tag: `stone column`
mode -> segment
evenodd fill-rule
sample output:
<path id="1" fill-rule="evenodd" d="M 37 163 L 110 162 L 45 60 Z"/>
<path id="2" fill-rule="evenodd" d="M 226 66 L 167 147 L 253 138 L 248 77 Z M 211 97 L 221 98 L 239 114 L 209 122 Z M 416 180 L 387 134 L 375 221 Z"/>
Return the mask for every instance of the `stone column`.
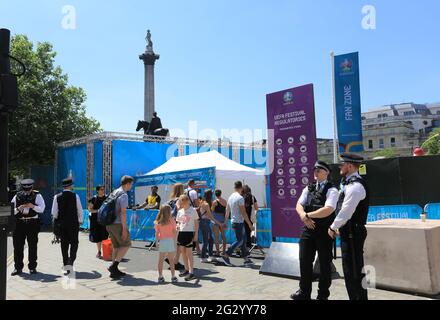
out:
<path id="1" fill-rule="evenodd" d="M 160 56 L 154 53 L 153 48 L 153 44 L 151 40 L 151 35 L 149 30 L 148 30 L 146 39 L 147 43 L 146 51 L 138 57 L 141 61 L 142 59 L 144 63 L 145 72 L 144 85 L 144 120 L 150 122 L 152 118 L 155 111 L 155 105 L 154 90 L 155 92 L 154 83 L 154 69 L 155 61 L 159 59 Z"/>

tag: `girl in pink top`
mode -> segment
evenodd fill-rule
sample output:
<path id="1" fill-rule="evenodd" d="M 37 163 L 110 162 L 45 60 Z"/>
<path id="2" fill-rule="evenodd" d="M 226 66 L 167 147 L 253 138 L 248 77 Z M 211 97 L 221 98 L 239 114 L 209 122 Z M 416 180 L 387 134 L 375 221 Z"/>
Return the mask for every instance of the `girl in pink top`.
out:
<path id="1" fill-rule="evenodd" d="M 174 261 L 176 250 L 175 244 L 176 230 L 176 223 L 171 215 L 171 207 L 168 205 L 162 205 L 154 223 L 156 243 L 157 246 L 159 246 L 159 256 L 158 267 L 159 277 L 158 282 L 162 283 L 166 282 L 163 276 L 163 264 L 166 255 L 169 261 Z M 177 277 L 175 275 L 175 267 L 174 263 L 171 263 L 170 266 L 172 277 L 171 281 L 174 283 L 178 281 Z"/>

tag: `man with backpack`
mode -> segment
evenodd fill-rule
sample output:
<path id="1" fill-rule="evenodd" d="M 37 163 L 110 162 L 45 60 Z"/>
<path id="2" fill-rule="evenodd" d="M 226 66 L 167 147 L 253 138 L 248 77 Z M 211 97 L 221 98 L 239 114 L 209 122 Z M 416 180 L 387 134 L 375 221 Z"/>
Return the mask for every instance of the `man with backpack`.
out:
<path id="1" fill-rule="evenodd" d="M 63 268 L 66 273 L 69 274 L 73 268 L 73 265 L 76 259 L 79 242 L 78 237 L 80 225 L 83 223 L 83 210 L 79 196 L 73 192 L 73 182 L 72 178 L 67 178 L 62 180 L 63 192 L 55 196 L 52 207 L 52 215 L 54 219 L 54 224 L 58 225 L 60 240 L 61 238 L 61 248 L 63 260 Z M 70 248 L 70 255 L 69 252 L 69 246 Z"/>
<path id="2" fill-rule="evenodd" d="M 130 176 L 123 176 L 121 179 L 121 186 L 113 192 L 103 205 L 98 214 L 98 220 L 103 224 L 103 210 L 106 206 L 110 207 L 114 204 L 114 212 L 110 210 L 108 213 L 106 224 L 106 228 L 110 236 L 113 247 L 113 263 L 108 269 L 110 273 L 110 277 L 113 279 L 119 278 L 127 274 L 118 269 L 119 264 L 127 253 L 131 245 L 130 235 L 128 229 L 126 213 L 126 210 L 128 206 L 128 197 L 127 192 L 131 190 L 134 179 Z M 113 215 L 113 217 L 108 217 Z"/>

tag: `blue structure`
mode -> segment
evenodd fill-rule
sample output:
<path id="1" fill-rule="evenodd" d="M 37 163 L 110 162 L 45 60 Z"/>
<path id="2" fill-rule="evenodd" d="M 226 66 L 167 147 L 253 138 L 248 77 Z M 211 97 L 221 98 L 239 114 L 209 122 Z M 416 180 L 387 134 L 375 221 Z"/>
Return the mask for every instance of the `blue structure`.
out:
<path id="1" fill-rule="evenodd" d="M 162 138 L 139 135 L 104 133 L 66 142 L 58 146 L 55 167 L 56 176 L 55 177 L 54 188 L 57 192 L 61 191 L 61 180 L 71 174 L 74 180 L 74 190 L 80 196 L 83 207 L 86 208 L 87 199 L 91 198 L 97 184 L 105 184 L 107 194 L 119 186 L 120 178 L 124 175 L 138 176 L 147 173 L 161 165 L 172 157 L 185 155 L 212 150 L 216 150 L 229 158 L 252 168 L 265 168 L 267 153 L 265 146 L 249 144 L 219 144 L 217 140 L 202 144 L 190 139 L 179 140 L 172 138 Z"/>

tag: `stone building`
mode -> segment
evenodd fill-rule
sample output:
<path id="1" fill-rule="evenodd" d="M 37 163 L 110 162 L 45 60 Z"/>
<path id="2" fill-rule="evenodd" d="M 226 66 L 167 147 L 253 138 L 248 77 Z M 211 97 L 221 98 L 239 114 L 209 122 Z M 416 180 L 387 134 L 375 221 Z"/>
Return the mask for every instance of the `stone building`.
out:
<path id="1" fill-rule="evenodd" d="M 368 158 L 373 158 L 378 151 L 389 148 L 393 148 L 398 156 L 411 156 L 414 148 L 421 145 L 427 138 L 430 132 L 435 128 L 440 127 L 440 103 L 432 104 L 425 104 L 406 103 L 400 104 L 384 106 L 362 113 L 363 141 L 365 150 L 364 155 Z M 325 161 L 333 162 L 333 139 L 318 139 L 318 152 L 319 158 Z"/>

